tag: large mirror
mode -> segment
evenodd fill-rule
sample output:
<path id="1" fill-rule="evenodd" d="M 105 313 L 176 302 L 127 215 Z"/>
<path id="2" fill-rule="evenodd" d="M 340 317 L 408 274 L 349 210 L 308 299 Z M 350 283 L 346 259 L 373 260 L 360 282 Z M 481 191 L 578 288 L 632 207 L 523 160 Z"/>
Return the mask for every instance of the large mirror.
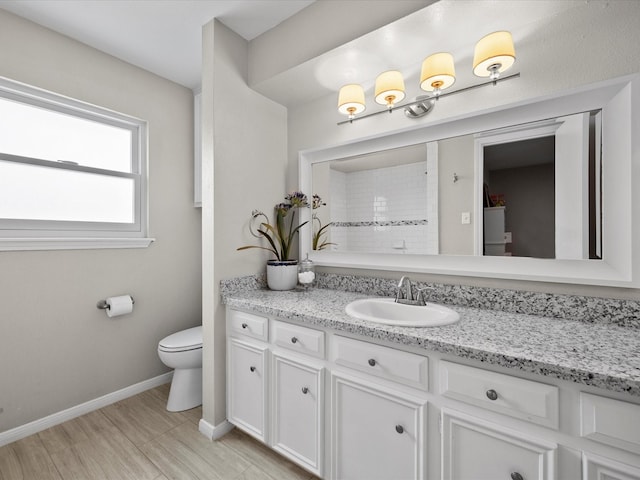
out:
<path id="1" fill-rule="evenodd" d="M 615 80 L 562 95 L 484 112 L 478 112 L 454 121 L 410 126 L 405 130 L 340 145 L 299 152 L 300 189 L 320 195 L 328 205 L 305 214 L 309 224 L 300 231 L 300 252 L 320 265 L 344 267 L 606 285 L 636 286 L 639 260 L 631 255 L 638 212 L 634 211 L 631 180 L 638 173 L 637 142 L 631 134 L 638 100 L 631 87 L 638 81 L 635 77 Z M 323 250 L 313 250 L 313 233 L 326 224 Z"/>
<path id="2" fill-rule="evenodd" d="M 316 163 L 312 167 L 312 190 L 326 201 L 326 207 L 315 212 L 315 232 L 324 227 L 322 239 L 312 248 L 357 253 L 435 255 L 439 254 L 460 255 L 513 256 L 557 259 L 601 259 L 601 110 L 596 110 L 515 126 Z"/>

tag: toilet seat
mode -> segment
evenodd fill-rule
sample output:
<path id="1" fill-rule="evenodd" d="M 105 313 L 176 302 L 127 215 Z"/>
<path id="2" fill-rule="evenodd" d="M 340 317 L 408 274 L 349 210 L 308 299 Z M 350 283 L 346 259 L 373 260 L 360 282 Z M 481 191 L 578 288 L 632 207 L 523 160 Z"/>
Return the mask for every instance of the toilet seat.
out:
<path id="1" fill-rule="evenodd" d="M 175 333 L 166 337 L 159 342 L 158 347 L 159 350 L 165 352 L 180 352 L 201 349 L 203 340 L 202 335 L 202 326 L 198 326 Z"/>

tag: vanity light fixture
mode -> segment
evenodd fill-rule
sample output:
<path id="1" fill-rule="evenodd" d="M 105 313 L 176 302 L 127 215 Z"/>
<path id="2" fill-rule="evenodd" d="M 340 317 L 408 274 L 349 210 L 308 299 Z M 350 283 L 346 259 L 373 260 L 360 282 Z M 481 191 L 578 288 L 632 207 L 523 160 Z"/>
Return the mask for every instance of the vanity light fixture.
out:
<path id="1" fill-rule="evenodd" d="M 443 90 L 451 86 L 455 83 L 455 72 L 453 56 L 450 53 L 442 52 L 431 55 L 423 61 L 421 70 L 420 83 L 421 89 L 429 92 L 433 92 L 433 96 L 438 98 Z"/>
<path id="2" fill-rule="evenodd" d="M 502 72 L 510 68 L 515 63 L 515 51 L 511 33 L 506 31 L 498 31 L 485 36 L 476 44 L 474 52 L 473 71 L 476 76 L 485 77 L 490 77 L 491 80 L 497 80 Z"/>
<path id="3" fill-rule="evenodd" d="M 358 114 L 362 113 L 366 109 L 365 102 L 365 96 L 363 86 L 356 84 L 350 84 L 344 86 L 340 89 L 338 103 L 338 109 L 340 113 L 347 115 L 350 121 Z"/>
<path id="4" fill-rule="evenodd" d="M 402 101 L 405 97 L 405 88 L 403 76 L 399 71 L 392 70 L 381 73 L 376 79 L 375 86 L 375 99 L 376 103 L 387 106 L 387 109 L 391 112 L 395 103 Z"/>
<path id="5" fill-rule="evenodd" d="M 490 81 L 452 91 L 442 92 L 454 84 L 456 80 L 454 60 L 452 54 L 445 52 L 434 53 L 423 60 L 420 77 L 420 88 L 430 94 L 416 97 L 415 101 L 402 105 L 398 105 L 405 97 L 404 79 L 401 72 L 394 70 L 384 72 L 376 78 L 374 96 L 376 103 L 386 106 L 389 113 L 398 108 L 404 108 L 407 118 L 418 118 L 425 115 L 431 111 L 436 99 L 489 85 L 495 85 L 501 81 L 519 77 L 519 72 L 502 78 L 500 74 L 510 68 L 515 63 L 515 50 L 511 33 L 506 31 L 498 31 L 487 35 L 478 41 L 474 49 L 473 71 L 476 76 L 489 77 Z M 342 87 L 339 92 L 338 107 L 339 112 L 348 116 L 348 120 L 339 122 L 338 125 L 369 117 L 384 112 L 379 111 L 356 117 L 366 109 L 363 87 L 354 83 Z"/>

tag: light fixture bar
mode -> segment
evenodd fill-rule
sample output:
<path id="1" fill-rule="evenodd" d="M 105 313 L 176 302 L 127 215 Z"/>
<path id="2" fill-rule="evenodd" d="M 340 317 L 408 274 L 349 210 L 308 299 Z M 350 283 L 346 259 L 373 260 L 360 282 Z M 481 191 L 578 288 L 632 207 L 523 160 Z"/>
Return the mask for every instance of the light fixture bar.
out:
<path id="1" fill-rule="evenodd" d="M 516 73 L 511 75 L 497 78 L 496 80 L 492 80 L 456 90 L 443 92 L 438 95 L 440 96 L 432 95 L 426 98 L 424 97 L 418 100 L 400 105 L 395 105 L 391 108 L 374 112 L 364 115 L 355 117 L 351 119 L 346 120 L 336 123 L 339 125 L 350 123 L 380 114 L 392 112 L 399 109 L 403 109 L 408 106 L 412 106 L 429 100 L 438 98 L 441 99 L 447 96 L 453 95 L 485 86 L 492 85 L 508 80 L 520 77 L 520 73 Z"/>

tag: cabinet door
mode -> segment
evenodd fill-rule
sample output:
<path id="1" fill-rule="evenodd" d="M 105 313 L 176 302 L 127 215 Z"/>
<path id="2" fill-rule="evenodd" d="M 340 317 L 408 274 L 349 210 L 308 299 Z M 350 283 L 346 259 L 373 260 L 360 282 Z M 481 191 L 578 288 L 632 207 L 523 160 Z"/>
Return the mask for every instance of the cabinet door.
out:
<path id="1" fill-rule="evenodd" d="M 633 466 L 625 464 L 591 453 L 583 452 L 583 480 L 640 480 L 640 465 Z"/>
<path id="2" fill-rule="evenodd" d="M 425 436 L 426 425 L 425 412 L 426 401 L 408 394 L 385 389 L 365 381 L 334 374 L 332 378 L 332 412 L 331 416 L 332 474 L 333 480 L 390 480 L 412 480 L 425 478 L 425 457 L 426 453 Z"/>
<path id="3" fill-rule="evenodd" d="M 530 438 L 518 432 L 453 411 L 443 410 L 442 415 L 442 480 L 551 480 L 555 478 L 555 453 L 558 445 Z"/>
<path id="4" fill-rule="evenodd" d="M 273 432 L 272 440 L 274 449 L 320 476 L 322 463 L 322 433 L 324 402 L 323 371 L 321 367 L 298 362 L 281 355 L 274 353 L 273 358 L 272 380 L 274 385 L 272 408 Z"/>
<path id="5" fill-rule="evenodd" d="M 228 343 L 228 357 L 227 374 L 228 396 L 227 400 L 228 420 L 235 425 L 264 442 L 266 441 L 266 420 L 267 380 L 267 347 L 259 344 L 255 344 L 234 339 L 230 339 Z"/>

